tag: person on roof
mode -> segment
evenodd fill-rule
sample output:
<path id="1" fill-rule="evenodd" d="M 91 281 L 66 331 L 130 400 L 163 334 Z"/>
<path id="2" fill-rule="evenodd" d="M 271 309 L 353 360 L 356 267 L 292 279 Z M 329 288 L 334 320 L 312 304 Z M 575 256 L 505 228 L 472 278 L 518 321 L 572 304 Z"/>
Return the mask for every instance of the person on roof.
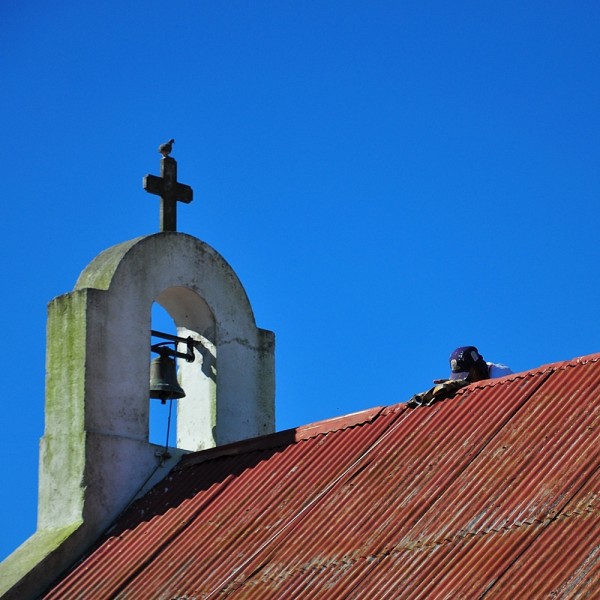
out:
<path id="1" fill-rule="evenodd" d="M 502 377 L 514 373 L 511 369 L 505 365 L 486 362 L 475 346 L 463 346 L 455 349 L 451 354 L 449 359 L 451 372 L 448 380 L 465 380 L 471 382 Z"/>
<path id="2" fill-rule="evenodd" d="M 433 403 L 453 397 L 458 390 L 472 382 L 501 377 L 512 374 L 512 370 L 505 365 L 486 362 L 475 346 L 458 347 L 450 356 L 451 373 L 447 379 L 433 379 L 435 386 L 424 392 L 416 394 L 407 401 L 407 406 L 413 408 L 432 405 Z"/>

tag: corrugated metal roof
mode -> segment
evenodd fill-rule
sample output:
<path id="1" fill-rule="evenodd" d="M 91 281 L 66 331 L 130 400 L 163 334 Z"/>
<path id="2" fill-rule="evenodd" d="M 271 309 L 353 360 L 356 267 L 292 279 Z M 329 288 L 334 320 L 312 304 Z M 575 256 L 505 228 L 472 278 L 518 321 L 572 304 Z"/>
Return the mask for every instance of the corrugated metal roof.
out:
<path id="1" fill-rule="evenodd" d="M 600 354 L 462 388 L 452 399 L 412 410 L 404 404 L 369 411 L 186 456 L 167 478 L 133 505 L 95 549 L 48 593 L 46 598 L 123 598 L 190 599 L 225 597 L 240 598 L 382 598 L 561 597 L 600 597 L 600 518 L 598 503 L 600 483 L 598 428 L 600 413 Z"/>

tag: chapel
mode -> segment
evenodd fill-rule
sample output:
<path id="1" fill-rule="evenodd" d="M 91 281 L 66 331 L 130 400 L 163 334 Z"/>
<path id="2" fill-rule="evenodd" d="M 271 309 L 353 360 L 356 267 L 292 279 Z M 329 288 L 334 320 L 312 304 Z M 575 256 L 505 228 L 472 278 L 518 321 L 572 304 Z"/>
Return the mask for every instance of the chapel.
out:
<path id="1" fill-rule="evenodd" d="M 401 401 L 355 413 L 285 431 L 275 431 L 275 335 L 256 324 L 250 301 L 237 275 L 218 251 L 194 236 L 177 231 L 177 205 L 193 201 L 192 188 L 178 182 L 171 141 L 161 147 L 161 175 L 144 177 L 144 189 L 161 197 L 160 232 L 123 242 L 100 253 L 80 274 L 73 289 L 50 302 L 48 311 L 45 429 L 40 448 L 38 530 L 0 565 L 1 599 L 56 599 L 345 598 L 591 598 L 600 596 L 600 461 L 598 428 L 600 419 L 600 354 L 579 357 L 495 379 L 475 382 L 420 404 Z M 176 444 L 166 447 L 149 442 L 149 402 L 174 402 L 177 412 Z M 151 311 L 157 302 L 173 319 L 175 333 L 152 330 Z"/>

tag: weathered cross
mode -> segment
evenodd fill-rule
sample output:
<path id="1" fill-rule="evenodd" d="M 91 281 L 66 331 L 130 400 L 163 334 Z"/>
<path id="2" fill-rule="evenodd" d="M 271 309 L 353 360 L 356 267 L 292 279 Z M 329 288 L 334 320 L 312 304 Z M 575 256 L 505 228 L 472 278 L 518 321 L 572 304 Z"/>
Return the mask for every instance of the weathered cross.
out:
<path id="1" fill-rule="evenodd" d="M 193 199 L 193 191 L 190 186 L 177 182 L 177 163 L 174 159 L 167 155 L 161 159 L 161 176 L 147 175 L 143 178 L 143 188 L 149 193 L 161 196 L 160 223 L 160 231 L 177 231 L 177 200 L 189 204 Z"/>

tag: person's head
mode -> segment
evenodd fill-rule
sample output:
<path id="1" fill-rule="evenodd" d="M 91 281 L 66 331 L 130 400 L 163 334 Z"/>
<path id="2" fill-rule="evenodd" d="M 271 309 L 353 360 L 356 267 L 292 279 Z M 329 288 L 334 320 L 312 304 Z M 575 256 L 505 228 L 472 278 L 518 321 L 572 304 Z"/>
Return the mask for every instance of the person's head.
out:
<path id="1" fill-rule="evenodd" d="M 451 371 L 449 378 L 451 380 L 460 380 L 477 381 L 489 378 L 489 369 L 485 361 L 475 346 L 466 346 L 455 349 L 451 354 L 449 359 Z"/>

